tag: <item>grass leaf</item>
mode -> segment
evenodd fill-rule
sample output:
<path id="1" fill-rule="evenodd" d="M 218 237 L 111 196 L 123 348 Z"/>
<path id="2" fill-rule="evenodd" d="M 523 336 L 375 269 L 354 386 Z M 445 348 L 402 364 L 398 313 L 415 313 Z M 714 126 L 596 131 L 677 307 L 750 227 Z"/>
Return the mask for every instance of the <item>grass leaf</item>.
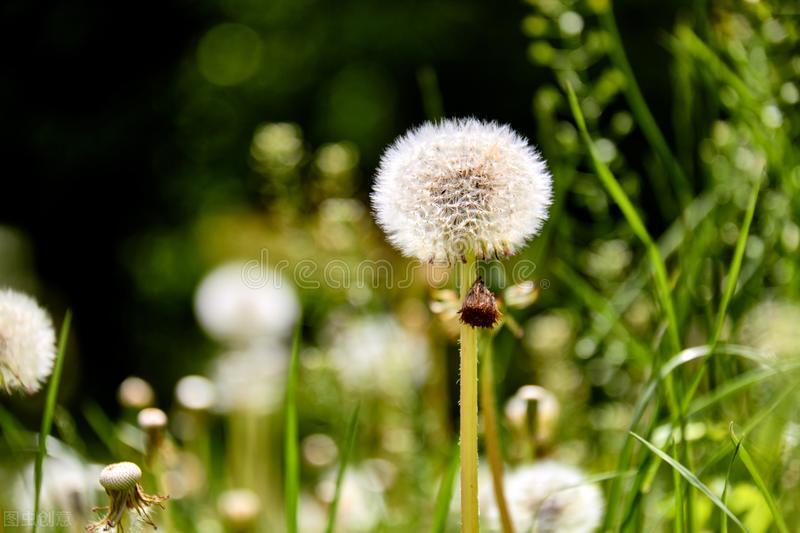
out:
<path id="1" fill-rule="evenodd" d="M 651 451 L 677 471 L 684 479 L 701 492 L 737 524 L 743 531 L 748 531 L 735 514 L 703 483 L 691 472 L 684 466 L 669 455 L 642 437 L 635 433 L 631 432 L 632 436 L 648 447 Z"/>
<path id="2" fill-rule="evenodd" d="M 454 445 L 450 461 L 442 479 L 437 496 L 432 529 L 432 533 L 444 533 L 446 529 L 454 487 L 455 478 L 460 466 L 459 451 L 458 445 Z"/>
<path id="3" fill-rule="evenodd" d="M 738 454 L 768 506 L 775 522 L 776 526 L 781 533 L 788 533 L 789 530 L 783 517 L 781 514 L 769 488 L 760 474 L 752 458 L 743 445 L 742 439 L 736 442 L 736 447 Z"/>
<path id="4" fill-rule="evenodd" d="M 298 446 L 297 393 L 300 340 L 302 323 L 298 322 L 293 341 L 288 374 L 286 391 L 284 443 L 285 447 L 284 454 L 285 468 L 284 495 L 286 519 L 286 528 L 288 533 L 297 533 L 298 529 L 297 515 L 299 494 L 299 455 Z"/>
<path id="5" fill-rule="evenodd" d="M 610 170 L 601 159 L 586 126 L 585 120 L 576 96 L 570 84 L 567 84 L 566 88 L 571 109 L 581 135 L 587 147 L 589 154 L 599 178 L 604 186 L 620 209 L 634 232 L 647 248 L 653 270 L 657 292 L 663 309 L 667 316 L 668 330 L 673 352 L 677 352 L 680 348 L 680 341 L 677 318 L 675 312 L 665 264 L 658 248 L 646 228 L 641 218 L 623 189 Z"/>
<path id="6" fill-rule="evenodd" d="M 38 448 L 35 462 L 34 479 L 34 522 L 32 530 L 35 533 L 37 529 L 40 504 L 40 496 L 42 483 L 44 458 L 47 453 L 47 439 L 50 433 L 57 401 L 57 397 L 69 333 L 71 321 L 71 312 L 67 310 L 62 323 L 56 357 L 47 392 L 46 401 L 38 439 Z"/>
<path id="7" fill-rule="evenodd" d="M 355 441 L 356 434 L 360 409 L 360 403 L 354 410 L 349 422 L 344 444 L 342 448 L 341 461 L 337 472 L 335 490 L 333 500 L 329 509 L 326 533 L 332 533 L 334 529 L 339 499 L 345 474 L 349 460 Z"/>

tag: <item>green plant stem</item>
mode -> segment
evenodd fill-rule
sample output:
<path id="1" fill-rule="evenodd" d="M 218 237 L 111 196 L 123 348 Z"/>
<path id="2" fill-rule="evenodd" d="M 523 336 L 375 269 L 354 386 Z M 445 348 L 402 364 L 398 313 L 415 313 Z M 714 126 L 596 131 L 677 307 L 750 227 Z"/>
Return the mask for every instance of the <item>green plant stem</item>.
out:
<path id="1" fill-rule="evenodd" d="M 483 343 L 480 386 L 481 392 L 481 404 L 484 420 L 484 440 L 491 473 L 495 498 L 499 512 L 503 533 L 514 533 L 513 522 L 509 512 L 504 492 L 503 475 L 503 459 L 501 449 L 496 409 L 494 373 L 493 368 L 493 338 L 492 334 L 487 334 Z"/>
<path id="2" fill-rule="evenodd" d="M 286 392 L 284 449 L 285 469 L 284 491 L 286 522 L 286 529 L 288 533 L 297 533 L 298 525 L 299 472 L 298 430 L 297 407 L 296 403 L 301 325 L 299 321 L 295 332 L 290 361 Z"/>
<path id="3" fill-rule="evenodd" d="M 33 533 L 37 531 L 40 502 L 40 497 L 43 475 L 43 461 L 47 453 L 46 442 L 51 430 L 57 399 L 58 392 L 68 338 L 71 321 L 71 312 L 67 310 L 62 323 L 56 357 L 52 374 L 48 388 L 44 413 L 42 419 L 38 442 L 38 447 L 35 464 L 34 479 L 35 486 L 34 497 L 34 523 L 32 529 Z"/>
<path id="4" fill-rule="evenodd" d="M 478 490 L 478 365 L 477 352 L 477 334 L 473 327 L 463 323 L 460 327 L 460 439 L 461 483 L 461 533 L 477 533 L 479 529 Z M 460 293 L 462 302 L 476 278 L 476 261 L 474 253 L 470 253 L 464 263 L 460 265 Z"/>

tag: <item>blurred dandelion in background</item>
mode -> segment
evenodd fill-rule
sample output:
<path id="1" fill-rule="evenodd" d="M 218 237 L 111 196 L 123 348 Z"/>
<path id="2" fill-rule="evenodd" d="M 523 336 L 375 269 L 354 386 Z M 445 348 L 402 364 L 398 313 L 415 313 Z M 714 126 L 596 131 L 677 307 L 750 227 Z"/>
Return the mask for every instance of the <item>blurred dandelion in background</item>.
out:
<path id="1" fill-rule="evenodd" d="M 51 317 L 31 296 L 9 289 L 2 289 L 0 293 L 0 384 L 6 392 L 19 391 L 31 394 L 36 392 L 51 373 L 55 354 L 55 334 Z"/>

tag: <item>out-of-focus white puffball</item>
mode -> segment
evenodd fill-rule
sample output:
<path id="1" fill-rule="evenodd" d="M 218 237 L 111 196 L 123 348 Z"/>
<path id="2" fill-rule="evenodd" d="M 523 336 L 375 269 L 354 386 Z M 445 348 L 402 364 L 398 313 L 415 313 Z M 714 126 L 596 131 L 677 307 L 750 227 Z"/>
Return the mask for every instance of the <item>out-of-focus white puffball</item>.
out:
<path id="1" fill-rule="evenodd" d="M 288 348 L 281 344 L 267 343 L 252 346 L 244 350 L 238 350 L 225 353 L 212 362 L 211 377 L 216 389 L 216 410 L 225 413 L 240 411 L 265 414 L 274 411 L 281 403 L 284 396 L 286 376 L 288 365 Z"/>
<path id="2" fill-rule="evenodd" d="M 279 273 L 255 261 L 247 262 L 236 261 L 223 264 L 207 274 L 198 287 L 195 296 L 195 313 L 200 324 L 208 335 L 219 342 L 237 345 L 245 345 L 256 340 L 283 338 L 289 335 L 300 314 L 300 306 L 294 289 Z"/>
<path id="3" fill-rule="evenodd" d="M 430 368 L 429 344 L 426 338 L 402 326 L 390 315 L 372 315 L 357 317 L 345 317 L 333 320 L 326 329 L 324 344 L 332 364 L 346 388 L 356 391 L 384 394 L 395 397 L 401 397 L 412 392 L 424 383 L 428 376 Z"/>
<path id="4" fill-rule="evenodd" d="M 212 408 L 215 401 L 216 393 L 214 383 L 205 377 L 197 375 L 188 375 L 180 379 L 176 385 L 175 390 L 175 396 L 179 404 L 186 409 L 194 411 L 204 411 Z"/>
<path id="5" fill-rule="evenodd" d="M 90 519 L 89 512 L 92 506 L 98 501 L 97 497 L 100 493 L 100 486 L 96 483 L 102 466 L 86 463 L 70 448 L 54 438 L 48 437 L 48 456 L 44 458 L 41 494 L 41 510 L 49 512 L 60 512 L 69 513 L 73 520 Z M 21 510 L 30 509 L 34 498 L 34 462 L 30 461 L 26 466 L 7 477 L 3 476 L 4 481 L 11 490 L 10 494 L 15 508 Z"/>
<path id="6" fill-rule="evenodd" d="M 758 304 L 745 314 L 739 333 L 739 338 L 742 343 L 775 356 L 784 358 L 800 356 L 800 304 L 794 302 L 781 300 L 767 300 Z"/>
<path id="7" fill-rule="evenodd" d="M 0 293 L 0 387 L 7 392 L 20 391 L 30 394 L 37 392 L 50 375 L 55 357 L 55 334 L 51 317 L 33 298 L 23 293 L 10 289 L 2 289 Z"/>
<path id="8" fill-rule="evenodd" d="M 507 471 L 504 478 L 505 494 L 511 516 L 517 531 L 535 531 L 539 533 L 592 533 L 599 527 L 604 511 L 604 503 L 601 491 L 597 485 L 587 483 L 584 475 L 578 468 L 547 459 L 530 465 L 524 465 Z M 481 506 L 481 515 L 489 531 L 501 531 L 500 519 L 493 492 L 486 491 L 482 493 Z"/>
<path id="9" fill-rule="evenodd" d="M 353 465 L 347 469 L 341 486 L 338 507 L 336 527 L 335 531 L 353 533 L 372 531 L 384 516 L 386 512 L 383 494 L 385 486 L 380 480 L 380 476 L 368 465 Z M 318 484 L 316 492 L 318 497 L 329 505 L 332 501 L 335 493 L 335 470 L 331 470 L 328 476 Z"/>

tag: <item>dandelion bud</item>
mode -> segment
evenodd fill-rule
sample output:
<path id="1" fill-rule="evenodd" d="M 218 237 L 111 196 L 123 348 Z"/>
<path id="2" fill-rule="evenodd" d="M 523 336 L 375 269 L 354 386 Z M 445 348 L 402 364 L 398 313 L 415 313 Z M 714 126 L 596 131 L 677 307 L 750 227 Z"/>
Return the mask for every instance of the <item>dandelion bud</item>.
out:
<path id="1" fill-rule="evenodd" d="M 140 428 L 145 432 L 147 441 L 146 444 L 146 455 L 149 463 L 155 455 L 160 447 L 164 437 L 164 431 L 167 425 L 167 416 L 161 409 L 155 408 L 145 408 L 137 415 L 137 421 Z"/>
<path id="2" fill-rule="evenodd" d="M 158 505 L 163 508 L 162 502 L 169 497 L 146 494 L 139 483 L 142 477 L 142 471 L 136 464 L 129 462 L 121 462 L 106 466 L 101 472 L 99 480 L 109 497 L 108 512 L 103 519 L 87 526 L 87 531 L 106 530 L 110 528 L 116 528 L 119 532 L 123 532 L 122 522 L 128 509 L 135 510 L 140 520 L 156 529 L 156 526 L 147 510 L 151 505 Z"/>
<path id="3" fill-rule="evenodd" d="M 10 289 L 0 290 L 0 387 L 7 392 L 22 391 L 31 394 L 37 392 L 51 373 L 55 354 L 55 334 L 51 318 L 45 310 L 40 307 L 34 299 L 22 293 Z"/>
<path id="4" fill-rule="evenodd" d="M 129 409 L 138 410 L 148 407 L 153 404 L 155 398 L 155 394 L 151 386 L 147 381 L 135 376 L 130 376 L 121 383 L 118 390 L 118 400 L 122 406 Z"/>
<path id="5" fill-rule="evenodd" d="M 538 152 L 508 126 L 468 118 L 424 124 L 396 140 L 383 154 L 371 198 L 377 221 L 393 244 L 406 255 L 425 261 L 452 263 L 471 253 L 478 257 L 510 255 L 539 232 L 551 201 L 551 177 Z"/>
<path id="6" fill-rule="evenodd" d="M 218 503 L 218 509 L 223 521 L 230 530 L 235 531 L 247 531 L 255 527 L 261 508 L 261 503 L 257 494 L 249 489 L 235 489 L 226 491 L 219 496 Z"/>
<path id="7" fill-rule="evenodd" d="M 473 327 L 492 328 L 496 323 L 500 316 L 493 293 L 487 288 L 479 276 L 470 289 L 459 312 L 460 316 L 462 322 Z"/>

